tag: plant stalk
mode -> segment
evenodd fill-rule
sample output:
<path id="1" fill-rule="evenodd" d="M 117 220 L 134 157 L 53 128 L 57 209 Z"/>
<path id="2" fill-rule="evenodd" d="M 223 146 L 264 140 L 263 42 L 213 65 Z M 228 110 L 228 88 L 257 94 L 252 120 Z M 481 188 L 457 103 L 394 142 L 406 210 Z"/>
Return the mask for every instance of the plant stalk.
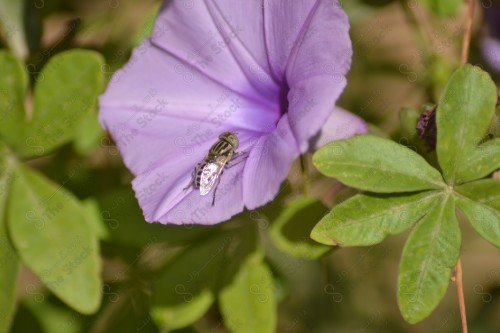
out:
<path id="1" fill-rule="evenodd" d="M 462 268 L 461 259 L 459 258 L 455 267 L 454 274 L 457 290 L 460 312 L 462 327 L 462 333 L 468 333 L 464 295 L 463 288 L 462 272 Z M 475 0 L 467 0 L 468 7 L 467 14 L 467 18 L 466 25 L 462 47 L 461 60 L 461 64 L 463 65 L 467 63 L 468 59 L 472 29 L 475 7 Z"/>

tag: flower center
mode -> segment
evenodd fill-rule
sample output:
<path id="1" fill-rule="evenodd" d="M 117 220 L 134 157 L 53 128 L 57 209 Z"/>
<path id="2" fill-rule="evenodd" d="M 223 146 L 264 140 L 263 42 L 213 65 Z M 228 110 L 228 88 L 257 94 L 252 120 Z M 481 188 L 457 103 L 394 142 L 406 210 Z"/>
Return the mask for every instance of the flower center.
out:
<path id="1" fill-rule="evenodd" d="M 290 89 L 286 81 L 285 81 L 281 84 L 280 93 L 280 117 L 284 115 L 284 114 L 288 112 L 289 103 L 288 98 L 288 94 L 290 90 Z"/>

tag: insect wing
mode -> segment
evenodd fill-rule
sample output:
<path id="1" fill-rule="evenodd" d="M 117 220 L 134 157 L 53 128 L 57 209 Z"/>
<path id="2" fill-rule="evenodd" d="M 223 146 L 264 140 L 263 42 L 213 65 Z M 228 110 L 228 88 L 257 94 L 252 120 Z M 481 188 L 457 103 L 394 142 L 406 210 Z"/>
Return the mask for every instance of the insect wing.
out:
<path id="1" fill-rule="evenodd" d="M 205 195 L 209 193 L 214 186 L 216 182 L 222 171 L 224 165 L 219 163 L 215 163 L 207 163 L 203 168 L 201 173 L 200 186 L 200 194 Z"/>

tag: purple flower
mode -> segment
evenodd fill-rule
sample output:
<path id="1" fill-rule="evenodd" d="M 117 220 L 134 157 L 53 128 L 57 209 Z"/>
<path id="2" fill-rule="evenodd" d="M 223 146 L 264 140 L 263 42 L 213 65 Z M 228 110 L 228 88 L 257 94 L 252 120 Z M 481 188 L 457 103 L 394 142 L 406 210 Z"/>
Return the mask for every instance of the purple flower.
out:
<path id="1" fill-rule="evenodd" d="M 229 0 L 219 1 L 177 0 L 165 2 L 157 18 L 152 36 L 136 48 L 128 64 L 115 74 L 100 101 L 100 121 L 113 137 L 127 166 L 135 176 L 133 186 L 147 221 L 178 224 L 200 223 L 211 224 L 226 220 L 246 208 L 253 209 L 267 203 L 276 196 L 293 160 L 309 149 L 312 140 L 322 143 L 366 131 L 365 123 L 353 115 L 334 106 L 346 83 L 345 75 L 350 67 L 352 52 L 347 17 L 337 1 L 329 0 Z M 191 183 L 194 166 L 202 161 L 220 134 L 227 131 L 238 132 L 239 152 L 249 153 L 245 161 L 225 170 L 216 194 L 215 205 L 212 207 L 212 194 L 201 196 L 199 190 L 182 190 Z"/>
<path id="2" fill-rule="evenodd" d="M 496 2 L 491 2 L 487 5 L 483 5 L 484 20 L 485 25 L 484 26 L 486 36 L 482 40 L 480 46 L 486 62 L 495 72 L 500 73 L 500 3 Z"/>

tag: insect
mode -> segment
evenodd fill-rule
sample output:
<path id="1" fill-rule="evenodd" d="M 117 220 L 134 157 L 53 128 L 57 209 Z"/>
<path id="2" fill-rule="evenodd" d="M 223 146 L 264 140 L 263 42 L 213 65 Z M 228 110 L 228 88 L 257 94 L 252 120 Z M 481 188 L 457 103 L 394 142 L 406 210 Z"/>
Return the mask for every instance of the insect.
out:
<path id="1" fill-rule="evenodd" d="M 216 192 L 222 176 L 224 169 L 227 169 L 243 161 L 247 156 L 246 152 L 236 152 L 236 150 L 239 146 L 239 140 L 236 133 L 232 132 L 224 132 L 219 135 L 219 140 L 211 146 L 207 155 L 202 162 L 196 164 L 192 176 L 191 184 L 187 186 L 184 190 L 186 190 L 192 186 L 195 189 L 199 189 L 201 195 L 203 196 L 208 194 L 213 190 L 212 206 L 214 205 Z"/>

